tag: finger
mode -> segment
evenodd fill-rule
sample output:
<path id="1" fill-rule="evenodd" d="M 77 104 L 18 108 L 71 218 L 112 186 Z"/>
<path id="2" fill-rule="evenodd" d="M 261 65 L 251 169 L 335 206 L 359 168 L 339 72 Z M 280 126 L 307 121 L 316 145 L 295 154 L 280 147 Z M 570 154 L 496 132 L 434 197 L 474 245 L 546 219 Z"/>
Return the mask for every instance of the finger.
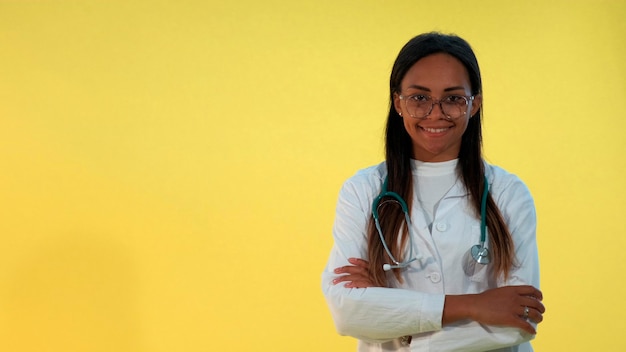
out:
<path id="1" fill-rule="evenodd" d="M 363 281 L 369 281 L 369 276 L 365 275 L 355 274 L 349 274 L 345 275 L 342 275 L 338 277 L 333 280 L 333 284 L 337 284 L 342 282 Z"/>
<path id="2" fill-rule="evenodd" d="M 334 286 L 343 282 L 349 283 L 354 281 L 354 277 L 353 277 L 349 275 L 346 275 L 335 278 L 332 282 Z"/>
<path id="3" fill-rule="evenodd" d="M 524 298 L 521 302 L 522 307 L 523 306 L 527 306 L 531 308 L 536 310 L 541 313 L 545 313 L 545 307 L 542 302 L 532 297 L 524 297 Z"/>
<path id="4" fill-rule="evenodd" d="M 372 287 L 373 285 L 372 283 L 367 280 L 355 280 L 357 281 L 352 281 L 345 284 L 344 287 L 349 288 L 363 288 Z"/>
<path id="5" fill-rule="evenodd" d="M 367 276 L 369 275 L 369 271 L 365 268 L 360 267 L 356 266 L 346 266 L 335 269 L 335 273 L 339 274 L 343 274 L 362 275 Z"/>
<path id="6" fill-rule="evenodd" d="M 519 327 L 528 333 L 534 335 L 536 335 L 536 329 L 529 323 L 525 320 L 520 319 L 519 321 L 521 322 L 520 326 Z"/>
<path id="7" fill-rule="evenodd" d="M 543 300 L 543 296 L 542 292 L 533 286 L 527 285 L 522 285 L 520 286 L 516 286 L 516 292 L 521 295 L 531 297 L 539 301 Z"/>
<path id="8" fill-rule="evenodd" d="M 332 280 L 333 285 L 335 285 L 339 283 L 349 281 L 347 282 L 352 281 L 352 280 L 348 278 L 348 275 L 343 275 L 345 276 L 340 276 Z"/>
<path id="9" fill-rule="evenodd" d="M 342 273 L 349 272 L 352 268 L 356 267 L 360 268 L 364 270 L 369 270 L 369 263 L 365 260 L 358 258 L 350 258 L 349 257 L 348 262 L 354 265 L 348 265 L 336 268 L 334 270 L 335 273 Z"/>
<path id="10" fill-rule="evenodd" d="M 531 307 L 535 309 L 542 314 L 545 313 L 546 310 L 545 307 L 542 302 L 537 301 L 532 304 Z"/>
<path id="11" fill-rule="evenodd" d="M 493 325 L 499 325 L 516 328 L 520 329 L 524 331 L 529 334 L 536 334 L 535 328 L 528 320 L 524 319 L 521 315 L 513 314 L 508 319 L 503 319 Z"/>
<path id="12" fill-rule="evenodd" d="M 543 320 L 543 316 L 539 311 L 532 309 L 531 309 L 529 313 L 528 319 L 537 324 L 541 323 Z"/>
<path id="13" fill-rule="evenodd" d="M 522 307 L 521 312 L 519 315 L 522 319 L 531 321 L 538 324 L 539 323 L 543 321 L 543 317 L 542 313 L 538 310 L 532 307 L 527 306 L 523 306 L 525 307 Z"/>
<path id="14" fill-rule="evenodd" d="M 368 269 L 367 268 L 369 267 L 369 262 L 363 259 L 357 258 L 349 258 L 348 261 L 350 263 L 357 266 Z"/>
<path id="15" fill-rule="evenodd" d="M 529 306 L 529 310 L 528 319 L 538 324 L 539 323 L 543 321 L 543 313 L 545 312 L 545 308 L 542 306 L 544 305 L 539 302 L 537 302 L 539 306 L 539 308 L 538 308 L 534 306 Z"/>
<path id="16" fill-rule="evenodd" d="M 523 318 L 523 314 L 518 316 L 511 322 L 509 326 L 519 328 L 530 334 L 536 335 L 536 330 L 534 326 L 526 319 Z"/>
<path id="17" fill-rule="evenodd" d="M 541 300 L 543 299 L 542 292 L 534 287 L 535 286 L 527 285 L 521 285 L 519 286 L 514 286 L 516 287 L 516 291 L 519 295 L 528 296 L 532 296 L 536 298 L 537 300 Z"/>
<path id="18" fill-rule="evenodd" d="M 374 286 L 371 282 L 368 277 L 366 277 L 359 275 L 345 275 L 335 278 L 332 282 L 334 286 L 340 283 L 345 282 L 344 287 L 351 288 L 371 287 Z"/>

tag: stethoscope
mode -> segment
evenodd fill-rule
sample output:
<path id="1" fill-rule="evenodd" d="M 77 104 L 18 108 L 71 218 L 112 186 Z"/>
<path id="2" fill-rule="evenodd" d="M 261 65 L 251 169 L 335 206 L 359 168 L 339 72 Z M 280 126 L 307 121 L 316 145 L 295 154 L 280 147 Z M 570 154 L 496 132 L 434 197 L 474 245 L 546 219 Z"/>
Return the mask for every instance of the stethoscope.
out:
<path id="1" fill-rule="evenodd" d="M 387 271 L 397 268 L 404 268 L 409 266 L 414 261 L 421 259 L 421 254 L 413 255 L 413 244 L 414 232 L 408 210 L 408 206 L 402 197 L 395 192 L 387 191 L 388 178 L 385 178 L 381 192 L 374 200 L 372 206 L 372 213 L 380 239 L 387 254 L 394 264 L 383 264 L 383 270 Z M 406 225 L 408 227 L 409 245 L 409 254 L 408 259 L 400 262 L 393 256 L 385 240 L 380 226 L 378 209 L 381 201 L 385 197 L 389 197 L 400 204 L 405 217 Z M 471 255 L 476 262 L 480 264 L 486 264 L 490 263 L 490 254 L 488 249 L 485 245 L 486 241 L 486 208 L 489 188 L 487 179 L 485 175 L 484 180 L 484 189 L 481 201 L 481 233 L 480 242 L 470 248 Z"/>

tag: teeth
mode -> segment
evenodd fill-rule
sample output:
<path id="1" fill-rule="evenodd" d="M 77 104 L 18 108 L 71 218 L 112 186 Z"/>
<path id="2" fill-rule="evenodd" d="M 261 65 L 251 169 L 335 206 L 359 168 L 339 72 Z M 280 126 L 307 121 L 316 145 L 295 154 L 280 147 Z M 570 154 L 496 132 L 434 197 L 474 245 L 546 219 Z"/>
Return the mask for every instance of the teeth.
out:
<path id="1" fill-rule="evenodd" d="M 449 128 L 422 128 L 426 131 L 432 133 L 438 133 L 446 131 Z"/>

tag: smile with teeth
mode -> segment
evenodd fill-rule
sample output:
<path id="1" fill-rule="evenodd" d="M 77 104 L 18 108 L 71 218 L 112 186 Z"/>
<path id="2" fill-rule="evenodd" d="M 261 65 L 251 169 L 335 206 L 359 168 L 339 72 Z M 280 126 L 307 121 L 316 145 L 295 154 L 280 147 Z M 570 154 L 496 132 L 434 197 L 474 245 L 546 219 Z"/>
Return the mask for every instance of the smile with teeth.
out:
<path id="1" fill-rule="evenodd" d="M 450 127 L 440 128 L 432 128 L 420 127 L 425 131 L 431 133 L 439 133 L 447 131 Z"/>

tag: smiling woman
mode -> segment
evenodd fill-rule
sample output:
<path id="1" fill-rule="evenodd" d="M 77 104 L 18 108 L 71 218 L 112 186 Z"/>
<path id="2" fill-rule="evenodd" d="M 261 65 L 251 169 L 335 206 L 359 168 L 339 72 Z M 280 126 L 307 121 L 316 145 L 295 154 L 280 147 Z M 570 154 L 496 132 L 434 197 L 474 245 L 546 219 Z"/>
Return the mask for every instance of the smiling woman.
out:
<path id="1" fill-rule="evenodd" d="M 472 7 L 465 0 L 431 1 L 242 0 L 238 1 L 69 0 L 45 1 L 0 0 L 0 337 L 0 351 L 51 352 L 290 351 L 351 351 L 358 340 L 337 335 L 318 281 L 334 239 L 330 234 L 339 187 L 357 170 L 383 160 L 382 127 L 389 112 L 389 71 L 400 48 L 415 34 L 435 29 L 458 34 L 471 43 L 481 66 L 482 90 L 477 92 L 472 68 L 466 67 L 473 90 L 467 93 L 407 92 L 401 84 L 405 71 L 394 77 L 394 94 L 424 102 L 436 117 L 442 108 L 448 117 L 446 94 L 482 96 L 481 114 L 470 116 L 464 139 L 480 117 L 484 142 L 484 159 L 521 177 L 532 193 L 538 214 L 537 235 L 541 260 L 541 289 L 548 312 L 532 345 L 537 351 L 626 351 L 626 341 L 618 338 L 626 326 L 626 285 L 622 285 L 626 222 L 618 221 L 626 212 L 626 118 L 626 105 L 614 97 L 626 97 L 626 1 L 552 0 L 513 1 L 485 0 Z M 480 227 L 474 197 L 481 198 L 479 173 L 472 172 L 479 190 L 471 196 L 457 184 L 437 206 L 433 222 L 429 192 L 437 190 L 428 173 L 456 174 L 433 168 L 470 160 L 462 156 L 444 163 L 422 163 L 413 157 L 413 145 L 403 123 L 404 118 L 419 124 L 421 114 L 399 116 L 394 107 L 390 140 L 410 145 L 389 145 L 395 157 L 406 151 L 419 179 L 405 198 L 411 205 L 415 248 L 439 245 L 395 258 L 400 263 L 421 256 L 427 268 L 401 276 L 406 285 L 446 285 L 440 292 L 462 294 L 482 280 L 483 271 L 496 264 L 493 228 L 488 233 L 491 264 L 470 266 L 452 277 L 447 268 L 461 268 L 462 254 L 480 242 Z M 369 200 L 363 198 L 362 225 L 342 229 L 348 218 L 340 213 L 335 235 L 350 234 L 362 247 L 344 254 L 370 260 L 371 267 L 396 263 L 383 257 L 375 266 L 367 250 Z M 529 211 L 508 214 L 505 200 L 529 201 L 494 186 L 491 193 L 508 224 L 518 253 L 533 253 L 515 238 L 533 224 L 522 222 Z M 394 234 L 385 222 L 401 225 L 385 208 L 397 205 L 386 197 L 380 207 L 382 234 Z M 461 224 L 448 221 L 445 213 L 465 214 L 471 222 Z M 340 212 L 352 212 L 353 198 L 342 197 Z M 579 253 L 603 254 L 584 266 Z M 390 178 L 389 191 L 400 192 L 405 184 Z M 371 185 L 372 202 L 384 181 L 380 178 Z M 345 333 L 372 337 L 363 327 L 358 334 L 341 325 Z M 435 348 L 447 333 L 433 332 Z M 385 288 L 388 299 L 405 290 Z M 372 288 L 350 291 L 368 298 Z M 380 318 L 403 326 L 402 317 Z M 580 297 L 602 297 L 582 305 Z M 339 321 L 356 321 L 342 311 Z M 331 267 L 347 265 L 341 256 Z"/>
<path id="2" fill-rule="evenodd" d="M 323 277 L 323 289 L 339 333 L 359 338 L 359 351 L 390 351 L 405 350 L 468 351 L 532 351 L 529 341 L 535 336 L 537 324 L 543 320 L 544 308 L 539 284 L 534 203 L 527 188 L 516 176 L 483 161 L 481 147 L 481 78 L 476 58 L 469 44 L 457 36 L 437 33 L 427 33 L 413 38 L 400 52 L 392 70 L 390 82 L 390 104 L 386 133 L 386 162 L 360 171 L 347 181 L 340 193 L 333 233 L 335 242 Z"/>
<path id="3" fill-rule="evenodd" d="M 405 75 L 401 84 L 402 95 L 395 93 L 394 106 L 399 115 L 403 117 L 404 126 L 413 141 L 413 157 L 418 160 L 430 162 L 447 161 L 457 158 L 461 145 L 461 138 L 467 127 L 468 120 L 480 109 L 481 103 L 480 95 L 472 95 L 469 77 L 467 71 L 461 62 L 453 56 L 443 53 L 439 53 L 425 57 L 414 64 Z M 432 95 L 439 96 L 439 100 L 433 101 Z M 435 105 L 439 105 L 439 109 L 435 109 Z"/>

